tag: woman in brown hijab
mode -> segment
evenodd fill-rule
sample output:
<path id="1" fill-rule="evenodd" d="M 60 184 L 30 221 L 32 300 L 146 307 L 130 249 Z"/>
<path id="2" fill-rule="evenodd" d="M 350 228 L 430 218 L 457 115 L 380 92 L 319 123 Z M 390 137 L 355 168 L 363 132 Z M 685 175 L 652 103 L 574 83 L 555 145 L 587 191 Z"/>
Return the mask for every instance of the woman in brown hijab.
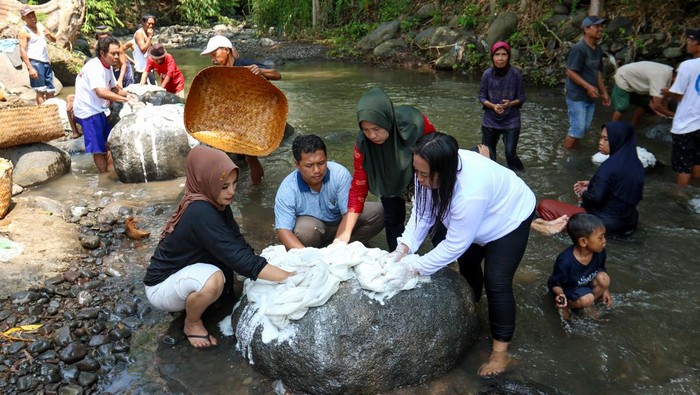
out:
<path id="1" fill-rule="evenodd" d="M 201 320 L 202 313 L 220 297 L 227 281 L 233 281 L 233 271 L 252 279 L 260 278 L 271 281 L 284 281 L 291 273 L 269 264 L 265 259 L 257 255 L 243 237 L 234 219 L 230 206 L 234 196 L 239 173 L 238 168 L 226 154 L 221 151 L 204 146 L 199 146 L 192 149 L 187 158 L 185 193 L 176 211 L 164 227 L 160 241 L 152 257 L 144 279 L 146 294 L 151 304 L 158 309 L 170 312 L 186 311 L 183 334 L 195 348 L 203 348 L 218 344 L 216 339 L 208 333 Z"/>

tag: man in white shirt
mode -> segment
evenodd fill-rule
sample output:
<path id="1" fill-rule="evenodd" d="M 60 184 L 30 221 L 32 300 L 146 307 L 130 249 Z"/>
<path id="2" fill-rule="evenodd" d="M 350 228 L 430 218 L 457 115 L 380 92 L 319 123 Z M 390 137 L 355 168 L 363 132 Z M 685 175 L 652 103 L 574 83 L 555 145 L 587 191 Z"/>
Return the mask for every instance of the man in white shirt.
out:
<path id="1" fill-rule="evenodd" d="M 686 29 L 687 51 L 693 58 L 682 62 L 678 68 L 678 73 L 676 79 L 669 92 L 680 100 L 675 114 L 671 131 L 673 140 L 672 153 L 672 168 L 677 174 L 677 185 L 687 186 L 692 178 L 700 178 L 700 29 Z"/>
<path id="2" fill-rule="evenodd" d="M 111 36 L 100 38 L 97 45 L 96 57 L 88 61 L 76 78 L 75 89 L 75 97 L 73 108 L 75 119 L 82 127 L 84 136 L 86 153 L 92 153 L 98 172 L 103 173 L 108 172 L 108 150 L 106 146 L 107 139 L 111 130 L 105 112 L 109 107 L 111 101 L 127 102 L 127 93 L 117 86 L 112 67 L 118 62 L 121 48 L 118 40 Z"/>

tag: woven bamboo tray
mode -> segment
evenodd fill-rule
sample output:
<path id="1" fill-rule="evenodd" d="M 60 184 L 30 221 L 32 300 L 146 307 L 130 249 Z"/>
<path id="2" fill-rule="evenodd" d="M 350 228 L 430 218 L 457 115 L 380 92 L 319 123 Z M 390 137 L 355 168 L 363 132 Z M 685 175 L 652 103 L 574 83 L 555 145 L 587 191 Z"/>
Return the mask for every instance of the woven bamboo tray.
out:
<path id="1" fill-rule="evenodd" d="M 280 145 L 285 129 L 288 106 L 286 96 L 274 85 L 261 76 L 255 75 L 245 67 L 231 67 L 213 66 L 203 70 L 196 75 L 191 85 L 185 105 L 184 120 L 185 127 L 189 134 L 202 143 L 227 152 L 258 156 L 268 155 Z"/>
<path id="2" fill-rule="evenodd" d="M 0 110 L 0 148 L 6 148 L 21 145 L 49 141 L 64 136 L 64 129 L 59 114 L 57 105 L 53 104 L 46 105 L 25 107 L 6 108 Z"/>
<path id="3" fill-rule="evenodd" d="M 11 161 L 0 157 L 0 219 L 4 218 L 10 206 L 11 201 L 12 187 L 13 182 L 12 179 L 13 166 Z"/>

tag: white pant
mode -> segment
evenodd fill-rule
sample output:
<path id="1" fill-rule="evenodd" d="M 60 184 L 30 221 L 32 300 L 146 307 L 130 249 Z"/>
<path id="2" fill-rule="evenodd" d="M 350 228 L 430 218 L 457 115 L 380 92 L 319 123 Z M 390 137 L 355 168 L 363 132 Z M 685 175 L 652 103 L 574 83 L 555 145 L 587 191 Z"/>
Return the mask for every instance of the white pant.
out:
<path id="1" fill-rule="evenodd" d="M 214 265 L 203 263 L 198 263 L 189 265 L 168 277 L 165 281 L 153 286 L 145 286 L 146 295 L 150 303 L 157 309 L 169 312 L 176 312 L 185 310 L 186 299 L 192 292 L 199 292 L 211 276 L 216 272 L 221 270 Z"/>

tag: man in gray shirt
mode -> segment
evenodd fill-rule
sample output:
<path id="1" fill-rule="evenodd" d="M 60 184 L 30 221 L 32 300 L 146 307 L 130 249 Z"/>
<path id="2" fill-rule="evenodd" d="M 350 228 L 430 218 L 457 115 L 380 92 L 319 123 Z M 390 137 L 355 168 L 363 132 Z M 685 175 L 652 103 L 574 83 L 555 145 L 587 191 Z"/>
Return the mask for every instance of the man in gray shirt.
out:
<path id="1" fill-rule="evenodd" d="M 349 190 L 352 177 L 349 171 L 343 166 L 335 162 L 327 161 L 327 151 L 324 143 L 317 135 L 300 135 L 293 141 L 292 148 L 296 169 L 283 180 L 278 189 L 275 200 L 275 231 L 280 242 L 288 249 L 310 247 L 320 248 L 329 245 L 335 238 L 338 226 L 341 220 L 347 213 Z M 382 205 L 378 202 L 366 202 L 364 210 L 352 234 L 352 239 L 365 243 L 381 231 L 384 223 Z"/>
<path id="2" fill-rule="evenodd" d="M 566 98 L 570 123 L 569 131 L 563 146 L 568 149 L 574 148 L 579 139 L 583 138 L 591 123 L 595 109 L 595 100 L 601 98 L 604 106 L 610 106 L 611 102 L 603 78 L 603 68 L 602 49 L 596 44 L 602 38 L 602 24 L 605 20 L 596 16 L 587 16 L 582 22 L 584 37 L 570 49 L 567 61 Z"/>

